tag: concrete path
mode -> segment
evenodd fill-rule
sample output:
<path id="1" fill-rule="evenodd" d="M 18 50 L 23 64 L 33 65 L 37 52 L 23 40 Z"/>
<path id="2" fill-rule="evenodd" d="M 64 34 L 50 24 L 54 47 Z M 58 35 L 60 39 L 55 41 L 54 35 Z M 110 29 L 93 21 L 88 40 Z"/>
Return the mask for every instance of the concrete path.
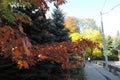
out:
<path id="1" fill-rule="evenodd" d="M 114 75 L 105 69 L 98 65 L 93 63 L 86 62 L 86 65 L 84 69 L 84 75 L 86 79 L 87 80 L 120 80 L 120 78 L 119 77 Z"/>

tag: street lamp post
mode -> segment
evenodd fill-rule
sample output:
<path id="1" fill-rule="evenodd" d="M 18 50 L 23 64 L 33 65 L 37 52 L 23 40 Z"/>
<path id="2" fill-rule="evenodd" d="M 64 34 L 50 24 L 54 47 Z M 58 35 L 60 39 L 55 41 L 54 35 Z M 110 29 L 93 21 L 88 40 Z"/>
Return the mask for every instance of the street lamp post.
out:
<path id="1" fill-rule="evenodd" d="M 106 52 L 107 51 L 106 46 L 106 42 L 104 32 L 103 23 L 102 14 L 103 16 L 102 12 L 100 12 L 101 18 L 101 30 L 103 41 L 103 54 L 105 58 L 105 68 L 108 69 L 108 58 Z"/>

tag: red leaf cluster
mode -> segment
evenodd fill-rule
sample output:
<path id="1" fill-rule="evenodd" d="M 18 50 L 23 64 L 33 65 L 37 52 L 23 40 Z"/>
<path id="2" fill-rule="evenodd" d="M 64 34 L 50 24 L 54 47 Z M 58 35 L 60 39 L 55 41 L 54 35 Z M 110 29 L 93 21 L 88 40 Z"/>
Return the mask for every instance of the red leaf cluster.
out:
<path id="1" fill-rule="evenodd" d="M 45 12 L 49 9 L 48 3 L 53 3 L 56 8 L 57 8 L 61 5 L 66 3 L 66 0 L 23 0 L 21 1 L 29 2 L 31 4 L 35 3 L 35 5 L 36 3 L 38 7 Z"/>
<path id="2" fill-rule="evenodd" d="M 61 64 L 63 68 L 70 68 L 70 66 L 74 66 L 74 63 L 73 65 L 69 59 L 73 56 L 71 56 L 71 53 L 78 54 L 83 54 L 84 49 L 87 47 L 94 48 L 96 46 L 95 43 L 92 42 L 92 41 L 85 39 L 81 39 L 83 40 L 79 40 L 78 42 L 71 43 L 73 42 L 67 41 L 59 43 L 55 43 L 47 45 L 35 46 L 32 47 L 31 52 L 35 54 L 34 56 L 40 60 L 48 59 L 49 60 L 52 62 L 56 62 Z M 80 58 L 75 60 L 79 61 L 77 62 L 82 62 L 82 60 L 84 59 Z"/>
<path id="3" fill-rule="evenodd" d="M 23 68 L 28 68 L 29 65 L 33 65 L 35 62 L 34 58 L 30 51 L 29 50 L 29 49 L 31 46 L 29 41 L 27 37 L 17 29 L 12 28 L 9 26 L 3 26 L 5 27 L 1 27 L 0 30 L 0 55 L 4 55 L 3 56 L 11 58 L 12 60 L 18 64 L 19 68 L 25 67 Z"/>
<path id="4" fill-rule="evenodd" d="M 5 26 L 0 28 L 0 55 L 2 55 L 6 57 L 10 57 L 12 60 L 18 64 L 19 68 L 28 68 L 30 66 L 35 65 L 36 62 L 40 60 L 44 60 L 46 59 L 51 61 L 51 63 L 58 62 L 56 63 L 60 63 L 63 68 L 69 68 L 72 64 L 72 66 L 76 66 L 70 61 L 71 55 L 71 53 L 82 55 L 83 54 L 86 47 L 94 48 L 97 45 L 91 41 L 86 39 L 82 39 L 76 42 L 67 41 L 59 43 L 56 43 L 44 45 L 34 45 L 32 46 L 27 37 L 23 32 L 22 29 L 23 28 L 19 26 L 19 28 L 15 29 L 16 28 L 12 28 L 9 26 Z M 75 59 L 79 62 L 83 61 L 82 60 L 82 58 L 78 58 L 80 59 Z"/>

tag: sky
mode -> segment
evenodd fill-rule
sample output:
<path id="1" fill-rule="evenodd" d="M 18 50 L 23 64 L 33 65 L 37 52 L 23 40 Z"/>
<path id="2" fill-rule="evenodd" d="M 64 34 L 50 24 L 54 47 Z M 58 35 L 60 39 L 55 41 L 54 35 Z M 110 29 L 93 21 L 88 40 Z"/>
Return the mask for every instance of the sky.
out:
<path id="1" fill-rule="evenodd" d="M 91 18 L 95 20 L 97 25 L 100 26 L 101 26 L 100 23 L 101 19 L 100 12 L 104 13 L 103 14 L 102 16 L 103 18 L 103 22 L 104 32 L 106 35 L 115 36 L 117 33 L 118 30 L 120 33 L 120 0 L 67 0 L 67 3 L 61 6 L 60 9 L 64 10 L 62 11 L 65 12 L 67 16 L 73 16 L 81 19 L 86 18 Z M 51 10 L 52 12 L 53 7 Z M 106 13 L 107 12 L 109 13 Z"/>

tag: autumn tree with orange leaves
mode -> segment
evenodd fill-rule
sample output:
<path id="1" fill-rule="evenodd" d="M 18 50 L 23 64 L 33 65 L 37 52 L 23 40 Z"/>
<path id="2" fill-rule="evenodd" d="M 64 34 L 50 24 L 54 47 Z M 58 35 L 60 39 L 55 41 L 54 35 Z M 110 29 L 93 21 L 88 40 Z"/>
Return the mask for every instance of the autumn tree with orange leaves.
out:
<path id="1" fill-rule="evenodd" d="M 65 20 L 65 27 L 70 30 L 70 33 L 68 34 L 71 34 L 75 32 L 79 32 L 80 31 L 79 28 L 79 20 L 75 17 L 67 17 Z"/>
<path id="2" fill-rule="evenodd" d="M 35 69 L 37 71 L 35 67 L 33 67 L 33 65 L 37 64 L 40 60 L 41 61 L 47 60 L 51 62 L 49 63 L 55 64 L 53 63 L 58 63 L 63 69 L 70 68 L 70 66 L 75 67 L 77 66 L 72 66 L 73 64 L 71 60 L 70 59 L 72 58 L 71 53 L 82 55 L 86 47 L 94 48 L 96 45 L 96 44 L 86 39 L 82 39 L 77 42 L 71 43 L 73 42 L 68 41 L 57 43 L 48 44 L 44 45 L 32 45 L 29 39 L 24 32 L 23 26 L 24 24 L 33 25 L 32 20 L 28 15 L 21 11 L 16 9 L 17 8 L 19 7 L 25 10 L 26 8 L 30 8 L 34 5 L 36 8 L 41 10 L 45 13 L 49 8 L 48 3 L 54 3 L 54 6 L 58 8 L 61 5 L 66 3 L 66 0 L 27 0 L 0 0 L 0 58 L 4 58 L 9 59 L 19 67 L 19 69 L 26 69 L 26 68 L 31 70 L 34 71 L 33 69 Z M 75 60 L 81 62 L 82 60 L 82 58 L 77 59 Z M 1 67 L 4 73 L 4 69 L 2 68 L 7 68 L 4 66 Z M 22 77 L 26 76 L 24 75 L 20 76 Z M 43 80 L 48 80 L 47 78 Z M 4 60 L 6 59 L 2 59 L 0 60 Z M 34 72 L 32 73 L 36 73 L 38 72 Z M 10 71 L 6 72 L 9 73 Z M 1 77 L 5 78 L 4 76 Z M 13 80 L 10 76 L 9 77 Z M 5 61 L 1 62 L 4 63 L 4 62 Z M 27 76 L 28 77 L 31 75 Z M 37 77 L 39 78 L 38 75 Z M 69 79 L 68 77 L 67 80 Z M 30 68 L 32 67 L 32 69 Z M 16 69 L 15 67 L 14 69 Z M 21 71 L 20 73 L 22 73 Z M 25 71 L 26 73 L 26 70 Z"/>
<path id="3" fill-rule="evenodd" d="M 48 1 L 40 0 L 1 0 L 0 5 L 0 14 L 1 12 L 0 17 L 1 15 L 0 19 L 1 29 L 0 29 L 1 34 L 0 37 L 1 35 L 0 41 L 1 51 L 1 55 L 9 56 L 11 57 L 13 61 L 17 62 L 17 64 L 25 67 L 28 67 L 28 65 L 32 65 L 36 62 L 34 61 L 36 60 L 32 59 L 33 55 L 32 54 L 34 53 L 30 52 L 29 48 L 33 47 L 32 46 L 29 40 L 25 34 L 22 27 L 22 23 L 27 23 L 31 25 L 32 25 L 31 21 L 32 21 L 29 16 L 28 16 L 22 12 L 15 9 L 16 8 L 18 7 L 27 8 L 25 7 L 29 8 L 33 5 L 35 5 L 39 8 L 45 12 L 49 9 L 48 4 L 47 6 L 47 2 L 52 3 L 57 7 L 60 5 L 64 4 L 67 1 L 63 0 L 46 0 Z M 9 26 L 10 23 L 13 26 Z M 25 57 L 28 58 L 28 59 L 25 59 Z M 31 60 L 32 61 L 27 61 L 27 60 Z M 24 59 L 23 57 L 24 55 Z M 31 59 L 29 59 L 30 57 Z"/>

